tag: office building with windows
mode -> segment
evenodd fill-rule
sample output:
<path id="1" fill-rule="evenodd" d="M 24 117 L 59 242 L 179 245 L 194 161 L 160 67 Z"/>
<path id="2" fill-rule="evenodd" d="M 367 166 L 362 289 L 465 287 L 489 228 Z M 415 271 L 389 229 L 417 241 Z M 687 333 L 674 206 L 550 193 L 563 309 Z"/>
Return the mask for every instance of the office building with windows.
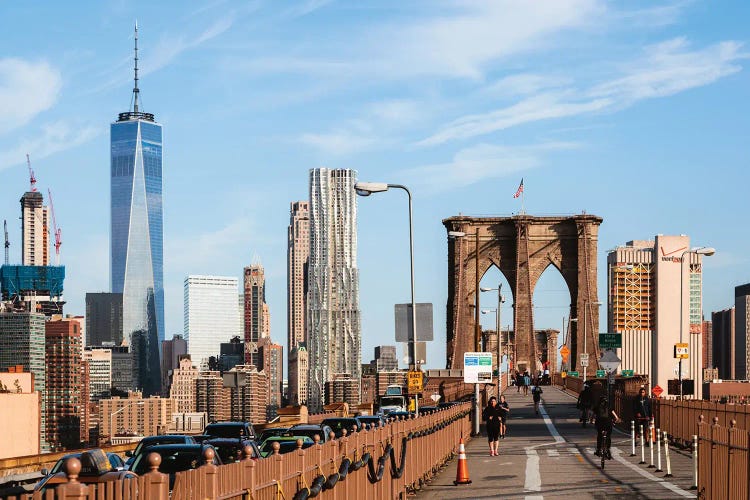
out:
<path id="1" fill-rule="evenodd" d="M 735 287 L 735 325 L 734 329 L 735 337 L 735 366 L 737 379 L 746 380 L 750 379 L 750 283 L 739 286 Z"/>
<path id="2" fill-rule="evenodd" d="M 263 267 L 258 261 L 250 266 L 244 268 L 244 328 L 245 350 L 245 363 L 259 366 L 258 343 L 261 338 L 269 336 L 266 323 L 265 280 L 265 273 Z"/>
<path id="3" fill-rule="evenodd" d="M 703 362 L 702 315 L 702 256 L 686 252 L 690 247 L 690 237 L 657 235 L 654 240 L 646 241 L 634 240 L 609 252 L 607 257 L 608 269 L 608 332 L 622 334 L 622 349 L 618 350 L 622 362 L 619 369 L 629 369 L 638 374 L 648 375 L 653 386 L 659 385 L 666 393 L 669 380 L 677 378 L 677 362 L 674 358 L 674 344 L 681 342 L 689 344 L 689 358 L 682 363 L 682 379 L 694 381 L 694 397 L 700 398 L 702 393 Z"/>
<path id="4" fill-rule="evenodd" d="M 334 374 L 347 374 L 353 379 L 359 380 L 361 369 L 361 333 L 359 303 L 359 279 L 357 265 L 357 202 L 354 188 L 357 178 L 356 170 L 317 168 L 309 172 L 310 228 L 310 249 L 308 271 L 308 312 L 307 323 L 310 375 L 308 390 L 308 405 L 314 411 L 319 411 L 322 407 L 327 382 L 332 381 Z"/>
<path id="5" fill-rule="evenodd" d="M 135 39 L 135 81 L 132 100 L 133 106 L 130 111 L 119 114 L 117 121 L 111 124 L 110 131 L 111 162 L 110 169 L 111 191 L 110 262 L 111 292 L 123 294 L 123 334 L 131 346 L 133 336 L 138 331 L 145 350 L 141 356 L 144 362 L 139 364 L 139 380 L 147 381 L 148 387 L 143 387 L 145 395 L 156 394 L 160 391 L 159 343 L 164 340 L 163 237 L 162 176 L 162 126 L 155 122 L 154 115 L 140 110 L 137 62 L 138 31 L 136 26 Z"/>
<path id="6" fill-rule="evenodd" d="M 221 343 L 230 341 L 234 336 L 239 336 L 239 310 L 237 306 L 238 286 L 238 279 L 233 277 L 191 275 L 184 280 L 184 338 L 187 343 L 187 348 L 193 362 L 200 371 L 208 369 L 209 357 L 215 357 L 218 364 Z"/>
<path id="7" fill-rule="evenodd" d="M 45 357 L 46 369 L 45 373 L 46 405 L 46 439 L 52 451 L 60 451 L 70 449 L 79 449 L 81 445 L 81 418 L 82 412 L 81 389 L 81 368 L 82 350 L 81 327 L 78 319 L 55 317 L 45 323 Z"/>
<path id="8" fill-rule="evenodd" d="M 290 222 L 288 228 L 287 269 L 287 333 L 289 390 L 288 395 L 291 404 L 296 405 L 301 404 L 307 400 L 308 373 L 307 352 L 307 295 L 308 291 L 307 271 L 309 259 L 309 232 L 310 228 L 309 201 L 295 201 L 290 204 Z"/>

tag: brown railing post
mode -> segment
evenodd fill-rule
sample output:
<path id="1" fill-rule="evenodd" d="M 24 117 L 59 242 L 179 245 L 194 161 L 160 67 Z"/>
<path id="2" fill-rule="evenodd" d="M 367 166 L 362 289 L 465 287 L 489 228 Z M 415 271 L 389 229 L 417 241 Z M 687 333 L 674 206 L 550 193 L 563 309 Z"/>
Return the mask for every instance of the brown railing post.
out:
<path id="1" fill-rule="evenodd" d="M 241 483 L 242 487 L 245 491 L 245 498 L 253 498 L 255 486 L 255 470 L 256 464 L 254 459 L 252 457 L 253 451 L 252 446 L 248 445 L 243 448 L 242 474 L 242 478 Z"/>
<path id="2" fill-rule="evenodd" d="M 731 482 L 732 456 L 733 452 L 732 445 L 732 440 L 733 434 L 735 430 L 736 421 L 733 419 L 731 419 L 727 434 L 727 473 L 726 484 L 728 489 L 731 489 Z"/>
<path id="3" fill-rule="evenodd" d="M 213 448 L 206 448 L 203 453 L 204 461 L 206 462 L 200 469 L 204 476 L 205 480 L 205 485 L 204 498 L 217 498 L 218 494 L 218 468 L 213 462 L 215 455 Z"/>
<path id="4" fill-rule="evenodd" d="M 147 457 L 147 462 L 149 466 L 149 471 L 141 477 L 141 486 L 144 498 L 159 500 L 167 500 L 169 497 L 169 476 L 158 471 L 162 458 L 158 453 L 152 452 Z"/>
<path id="5" fill-rule="evenodd" d="M 87 498 L 88 494 L 88 486 L 78 482 L 78 476 L 81 470 L 81 464 L 78 458 L 73 457 L 67 459 L 64 464 L 64 471 L 67 477 L 67 483 L 62 484 L 55 489 L 55 497 L 61 500 L 72 500 L 79 499 L 83 500 Z"/>

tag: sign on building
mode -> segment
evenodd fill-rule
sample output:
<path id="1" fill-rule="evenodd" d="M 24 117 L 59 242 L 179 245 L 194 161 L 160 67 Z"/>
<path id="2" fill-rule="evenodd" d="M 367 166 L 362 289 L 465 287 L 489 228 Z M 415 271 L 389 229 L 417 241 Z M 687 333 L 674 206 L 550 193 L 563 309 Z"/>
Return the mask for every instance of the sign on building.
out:
<path id="1" fill-rule="evenodd" d="M 486 352 L 466 352 L 464 355 L 464 383 L 492 383 L 492 373 L 493 369 L 492 362 L 492 353 Z"/>

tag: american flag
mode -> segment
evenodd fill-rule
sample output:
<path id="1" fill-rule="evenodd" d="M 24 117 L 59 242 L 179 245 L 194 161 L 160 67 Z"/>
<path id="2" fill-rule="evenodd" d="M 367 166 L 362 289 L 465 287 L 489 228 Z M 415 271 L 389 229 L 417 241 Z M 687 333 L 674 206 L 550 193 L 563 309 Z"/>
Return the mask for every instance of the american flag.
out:
<path id="1" fill-rule="evenodd" d="M 518 188 L 516 192 L 513 197 L 513 198 L 517 198 L 523 193 L 524 189 L 524 188 L 523 177 Z"/>

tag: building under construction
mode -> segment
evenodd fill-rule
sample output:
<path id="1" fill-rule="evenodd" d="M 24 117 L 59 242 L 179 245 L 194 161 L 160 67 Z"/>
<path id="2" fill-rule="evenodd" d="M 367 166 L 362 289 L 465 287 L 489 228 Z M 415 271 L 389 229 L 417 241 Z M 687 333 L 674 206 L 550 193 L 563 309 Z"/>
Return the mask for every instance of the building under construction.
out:
<path id="1" fill-rule="evenodd" d="M 65 266 L 58 266 L 2 265 L 0 269 L 0 292 L 3 301 L 12 303 L 14 309 L 40 313 L 50 318 L 53 314 L 63 315 L 63 307 L 65 303 L 63 299 L 63 287 L 65 275 Z"/>

